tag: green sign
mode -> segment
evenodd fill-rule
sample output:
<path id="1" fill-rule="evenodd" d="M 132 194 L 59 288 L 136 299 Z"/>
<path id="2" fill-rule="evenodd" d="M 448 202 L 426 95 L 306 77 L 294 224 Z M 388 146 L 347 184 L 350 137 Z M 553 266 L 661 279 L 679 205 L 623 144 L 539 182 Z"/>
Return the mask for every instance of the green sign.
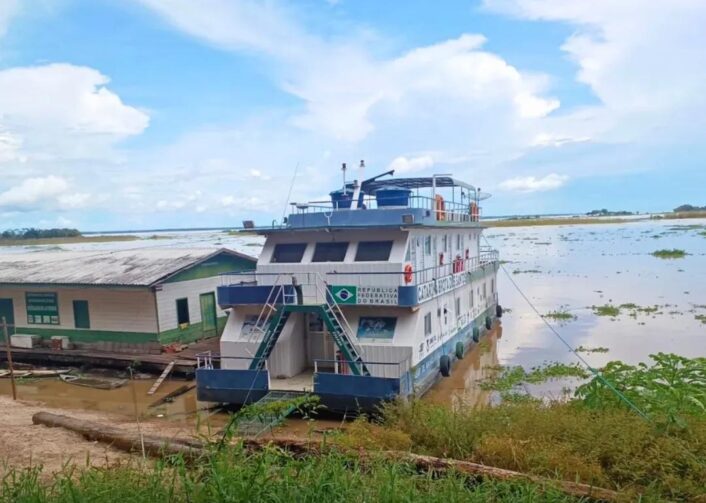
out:
<path id="1" fill-rule="evenodd" d="M 357 304 L 357 286 L 331 286 L 331 292 L 332 296 L 336 303 L 341 304 L 350 304 L 354 305 Z"/>
<path id="2" fill-rule="evenodd" d="M 59 311 L 57 294 L 52 292 L 26 292 L 26 307 L 28 322 L 30 324 L 36 324 L 59 325 Z"/>

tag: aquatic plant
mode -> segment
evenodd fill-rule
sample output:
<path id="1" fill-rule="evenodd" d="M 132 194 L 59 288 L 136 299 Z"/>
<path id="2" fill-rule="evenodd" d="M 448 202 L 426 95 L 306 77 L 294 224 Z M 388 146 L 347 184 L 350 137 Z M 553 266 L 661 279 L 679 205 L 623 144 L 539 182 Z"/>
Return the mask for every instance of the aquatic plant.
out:
<path id="1" fill-rule="evenodd" d="M 671 259 L 684 258 L 687 254 L 684 250 L 678 249 L 660 249 L 662 250 L 657 250 L 651 253 L 651 255 L 659 258 L 666 259 Z"/>
<path id="2" fill-rule="evenodd" d="M 599 306 L 592 306 L 591 308 L 596 316 L 601 316 L 617 317 L 620 313 L 620 307 L 609 304 Z"/>
<path id="3" fill-rule="evenodd" d="M 602 378 L 597 377 L 577 388 L 576 395 L 588 407 L 602 409 L 613 406 L 626 407 L 626 401 L 609 388 L 607 382 L 638 408 L 655 419 L 670 424 L 684 425 L 684 416 L 700 416 L 706 418 L 706 358 L 687 358 L 675 354 L 657 353 L 650 356 L 653 364 L 640 363 L 636 367 L 620 361 L 609 362 L 601 371 Z"/>
<path id="4" fill-rule="evenodd" d="M 556 310 L 550 312 L 543 315 L 543 317 L 559 321 L 565 321 L 574 320 L 577 318 L 576 315 L 564 310 Z"/>
<path id="5" fill-rule="evenodd" d="M 531 384 L 540 384 L 552 379 L 569 378 L 586 378 L 589 376 L 588 372 L 577 364 L 567 364 L 556 362 L 553 362 L 534 367 L 527 371 L 521 366 L 498 366 L 493 369 L 497 371 L 495 375 L 481 382 L 480 387 L 486 390 L 500 391 L 504 399 L 503 392 L 509 391 L 519 386 L 524 383 Z"/>

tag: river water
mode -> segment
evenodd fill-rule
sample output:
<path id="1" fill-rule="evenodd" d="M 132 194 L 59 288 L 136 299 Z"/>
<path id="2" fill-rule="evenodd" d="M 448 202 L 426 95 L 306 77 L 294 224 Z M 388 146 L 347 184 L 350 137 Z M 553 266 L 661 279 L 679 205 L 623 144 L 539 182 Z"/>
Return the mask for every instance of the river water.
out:
<path id="1" fill-rule="evenodd" d="M 479 384 L 498 365 L 522 365 L 527 368 L 550 362 L 574 363 L 578 359 L 547 326 L 535 310 L 543 315 L 555 311 L 567 312 L 573 318 L 562 321 L 546 319 L 572 348 L 606 348 L 607 352 L 579 353 L 593 367 L 600 367 L 609 361 L 619 359 L 631 364 L 649 360 L 649 355 L 658 352 L 672 352 L 691 357 L 706 354 L 706 220 L 652 220 L 617 224 L 608 224 L 491 228 L 485 232 L 489 244 L 500 250 L 503 266 L 499 272 L 498 287 L 500 302 L 506 310 L 500 331 L 478 347 L 456 365 L 450 378 L 442 380 L 425 398 L 435 403 L 481 405 L 494 400 L 493 394 L 481 389 Z M 50 406 L 104 411 L 129 416 L 135 414 L 131 384 L 117 390 L 99 391 L 47 379 L 22 382 L 19 387 L 20 397 L 43 402 Z M 54 250 L 90 249 L 122 249 L 144 247 L 228 247 L 256 256 L 262 247 L 262 238 L 255 236 L 234 236 L 218 231 L 143 233 L 140 240 L 109 243 L 88 243 L 50 246 Z M 168 380 L 155 398 L 145 395 L 152 381 L 138 381 L 134 383 L 140 414 L 157 419 L 207 424 L 218 429 L 226 423 L 227 416 L 202 410 L 206 406 L 197 402 L 193 390 L 169 404 L 149 408 L 151 402 L 184 383 Z M 683 259 L 661 259 L 650 254 L 658 249 L 681 249 L 689 253 Z M 593 306 L 626 305 L 616 316 L 599 316 Z M 555 396 L 565 384 L 560 382 L 530 390 L 539 394 Z M 0 248 L 0 253 L 31 253 L 47 246 Z M 9 394 L 9 382 L 0 378 L 0 392 Z"/>

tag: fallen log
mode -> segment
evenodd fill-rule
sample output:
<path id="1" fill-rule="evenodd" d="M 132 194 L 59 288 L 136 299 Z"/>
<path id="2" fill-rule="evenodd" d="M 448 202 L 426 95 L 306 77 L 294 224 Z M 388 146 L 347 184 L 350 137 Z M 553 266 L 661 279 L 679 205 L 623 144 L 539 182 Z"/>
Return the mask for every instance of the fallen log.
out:
<path id="1" fill-rule="evenodd" d="M 435 472 L 455 471 L 476 478 L 485 478 L 508 481 L 524 481 L 559 490 L 569 495 L 603 501 L 616 501 L 619 495 L 616 491 L 581 483 L 552 479 L 465 461 L 421 455 L 399 451 L 385 451 L 369 453 L 362 451 L 352 451 L 363 460 L 371 460 L 378 454 L 394 462 L 407 463 L 417 467 L 420 471 Z M 130 452 L 141 452 L 141 440 L 138 434 L 98 423 L 46 412 L 39 412 L 32 417 L 33 423 L 54 427 L 61 427 L 80 434 L 89 440 L 104 442 L 116 448 Z M 166 455 L 177 454 L 193 459 L 211 452 L 206 444 L 194 439 L 153 435 L 143 435 L 145 451 L 149 455 L 158 457 Z M 311 456 L 335 449 L 335 446 L 325 446 L 318 442 L 306 441 L 290 438 L 269 438 L 260 440 L 254 439 L 241 439 L 242 446 L 249 451 L 258 451 L 273 446 L 301 456 Z"/>
<path id="2" fill-rule="evenodd" d="M 196 440 L 146 434 L 142 435 L 94 422 L 46 412 L 40 412 L 33 415 L 32 420 L 34 424 L 39 424 L 51 427 L 60 427 L 80 434 L 88 440 L 102 442 L 118 449 L 130 452 L 140 453 L 144 442 L 145 453 L 157 457 L 168 455 L 181 455 L 188 459 L 192 459 L 207 453 L 204 444 Z"/>
<path id="3" fill-rule="evenodd" d="M 186 384 L 158 399 L 149 405 L 148 408 L 153 408 L 168 402 L 179 396 L 180 396 L 190 391 L 197 386 Z"/>

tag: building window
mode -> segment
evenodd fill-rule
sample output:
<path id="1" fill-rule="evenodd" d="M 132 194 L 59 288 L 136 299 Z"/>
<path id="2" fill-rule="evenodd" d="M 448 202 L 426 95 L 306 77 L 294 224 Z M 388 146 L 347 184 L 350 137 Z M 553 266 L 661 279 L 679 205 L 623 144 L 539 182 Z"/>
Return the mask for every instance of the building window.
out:
<path id="1" fill-rule="evenodd" d="M 432 318 L 431 313 L 427 313 L 424 317 L 424 335 L 427 336 L 431 335 L 432 331 Z"/>
<path id="2" fill-rule="evenodd" d="M 26 292 L 25 296 L 26 304 L 26 308 L 28 324 L 59 325 L 60 323 L 59 315 L 58 298 L 57 294 L 53 292 Z"/>
<path id="3" fill-rule="evenodd" d="M 329 242 L 327 243 L 317 243 L 315 249 L 312 261 L 315 262 L 343 262 L 345 258 L 349 243 L 347 242 Z"/>
<path id="4" fill-rule="evenodd" d="M 177 324 L 179 325 L 190 324 L 190 318 L 189 307 L 187 298 L 181 298 L 176 300 Z"/>
<path id="5" fill-rule="evenodd" d="M 470 307 L 473 308 L 474 306 L 474 292 L 471 288 L 470 293 Z"/>
<path id="6" fill-rule="evenodd" d="M 483 286 L 483 299 L 486 299 L 487 297 L 486 283 L 483 283 L 482 288 Z"/>
<path id="7" fill-rule="evenodd" d="M 90 329 L 90 323 L 89 308 L 88 301 L 84 300 L 74 300 L 73 304 L 74 324 L 76 329 Z"/>
<path id="8" fill-rule="evenodd" d="M 462 249 L 462 238 L 461 234 L 457 234 L 456 237 L 456 250 L 459 251 Z"/>
<path id="9" fill-rule="evenodd" d="M 363 241 L 358 243 L 355 259 L 355 261 L 361 262 L 372 261 L 388 261 L 390 256 L 393 243 L 392 241 Z"/>
<path id="10" fill-rule="evenodd" d="M 306 243 L 290 243 L 288 244 L 277 244 L 275 246 L 271 261 L 273 263 L 299 263 L 302 259 L 307 246 Z"/>
<path id="11" fill-rule="evenodd" d="M 446 235 L 444 235 L 442 239 L 443 243 L 443 247 L 442 248 L 443 252 L 448 252 L 448 236 Z"/>
<path id="12" fill-rule="evenodd" d="M 491 279 L 491 294 L 494 294 L 495 292 L 495 280 L 493 279 Z"/>
<path id="13" fill-rule="evenodd" d="M 430 256 L 432 252 L 432 240 L 431 236 L 426 236 L 424 239 L 424 249 L 425 255 Z"/>
<path id="14" fill-rule="evenodd" d="M 460 298 L 456 298 L 455 301 L 455 306 L 456 316 L 458 319 L 461 315 L 461 300 Z"/>

